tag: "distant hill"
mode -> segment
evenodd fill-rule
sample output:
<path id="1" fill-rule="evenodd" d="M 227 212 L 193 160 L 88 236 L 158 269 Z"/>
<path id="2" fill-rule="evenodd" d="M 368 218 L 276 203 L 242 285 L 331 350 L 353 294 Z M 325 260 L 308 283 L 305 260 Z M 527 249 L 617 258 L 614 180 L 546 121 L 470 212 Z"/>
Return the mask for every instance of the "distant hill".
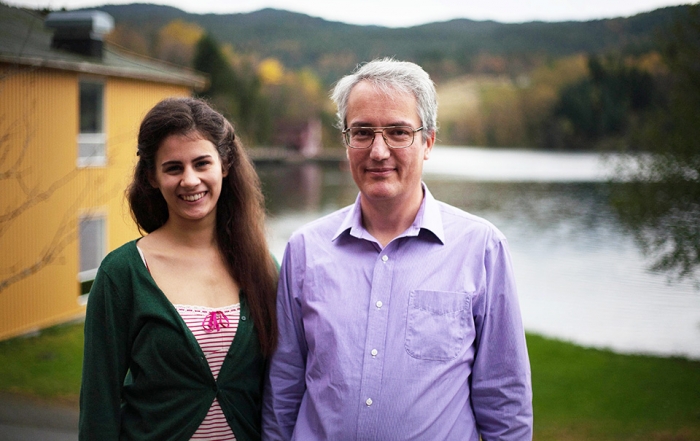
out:
<path id="1" fill-rule="evenodd" d="M 450 77 L 472 72 L 516 74 L 546 60 L 575 53 L 603 53 L 611 51 L 638 53 L 655 47 L 654 32 L 672 21 L 676 15 L 687 13 L 687 6 L 668 7 L 630 17 L 577 22 L 532 22 L 516 24 L 460 19 L 405 28 L 350 25 L 283 10 L 267 9 L 249 13 L 227 14 L 191 14 L 173 7 L 147 4 L 107 5 L 97 8 L 112 15 L 116 22 L 138 30 L 150 38 L 164 25 L 175 19 L 180 19 L 200 25 L 222 43 L 231 43 L 238 52 L 255 53 L 262 57 L 275 57 L 291 68 L 311 67 L 327 81 L 336 79 L 359 62 L 382 56 L 390 56 L 418 62 L 437 77 Z"/>

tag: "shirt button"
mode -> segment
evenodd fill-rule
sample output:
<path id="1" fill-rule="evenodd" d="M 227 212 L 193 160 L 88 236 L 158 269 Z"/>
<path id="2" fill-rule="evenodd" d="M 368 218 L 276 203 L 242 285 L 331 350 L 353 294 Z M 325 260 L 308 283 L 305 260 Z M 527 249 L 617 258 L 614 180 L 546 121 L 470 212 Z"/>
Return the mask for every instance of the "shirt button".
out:
<path id="1" fill-rule="evenodd" d="M 366 405 L 369 406 L 371 406 L 373 402 L 371 398 L 368 398 L 366 401 Z"/>
<path id="2" fill-rule="evenodd" d="M 383 255 L 385 256 L 381 256 L 383 257 L 381 258 L 383 262 L 387 262 L 388 261 L 388 257 L 387 255 Z"/>
<path id="3" fill-rule="evenodd" d="M 376 349 L 372 349 L 371 352 L 371 354 L 374 358 L 378 353 L 378 351 Z"/>
<path id="4" fill-rule="evenodd" d="M 377 301 L 376 303 L 376 307 L 379 308 L 381 308 L 383 306 L 383 302 L 381 301 Z"/>

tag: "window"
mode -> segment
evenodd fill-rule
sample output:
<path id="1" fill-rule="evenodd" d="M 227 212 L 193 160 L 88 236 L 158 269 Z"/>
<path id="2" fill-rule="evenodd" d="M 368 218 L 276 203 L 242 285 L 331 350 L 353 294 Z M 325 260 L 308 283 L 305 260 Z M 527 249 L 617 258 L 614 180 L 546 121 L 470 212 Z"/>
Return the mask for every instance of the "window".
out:
<path id="1" fill-rule="evenodd" d="M 78 167 L 95 166 L 104 166 L 106 163 L 105 149 L 106 139 L 104 127 L 104 85 L 101 81 L 93 80 L 80 80 L 79 85 L 79 116 L 80 132 L 78 136 Z"/>
<path id="2" fill-rule="evenodd" d="M 80 295 L 85 295 L 88 293 L 96 274 L 101 261 L 105 254 L 106 246 L 106 230 L 105 226 L 106 222 L 104 217 L 93 215 L 81 217 L 79 223 L 79 271 L 78 278 L 81 285 Z"/>

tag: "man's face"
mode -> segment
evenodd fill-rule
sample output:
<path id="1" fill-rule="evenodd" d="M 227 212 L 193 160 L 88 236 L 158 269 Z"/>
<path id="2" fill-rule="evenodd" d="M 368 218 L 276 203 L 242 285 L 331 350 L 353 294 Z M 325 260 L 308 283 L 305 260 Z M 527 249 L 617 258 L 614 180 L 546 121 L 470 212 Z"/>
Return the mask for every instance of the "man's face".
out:
<path id="1" fill-rule="evenodd" d="M 390 149 L 378 132 L 370 148 L 364 149 L 347 148 L 347 153 L 353 178 L 360 190 L 363 199 L 370 203 L 400 203 L 412 201 L 422 196 L 421 181 L 423 161 L 428 158 L 434 142 L 434 133 L 424 142 L 422 132 L 416 132 L 413 144 L 409 147 L 398 149 Z M 368 127 L 409 126 L 417 130 L 421 125 L 415 98 L 412 94 L 393 92 L 389 95 L 377 90 L 367 82 L 363 81 L 354 86 L 349 96 L 346 120 L 347 127 Z"/>

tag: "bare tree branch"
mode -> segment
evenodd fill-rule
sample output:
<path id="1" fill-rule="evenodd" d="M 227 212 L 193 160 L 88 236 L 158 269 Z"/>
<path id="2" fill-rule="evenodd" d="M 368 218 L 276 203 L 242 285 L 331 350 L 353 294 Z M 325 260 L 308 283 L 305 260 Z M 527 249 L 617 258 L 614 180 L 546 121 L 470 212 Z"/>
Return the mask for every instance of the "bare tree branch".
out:
<path id="1" fill-rule="evenodd" d="M 38 272 L 55 261 L 66 247 L 78 239 L 78 229 L 77 214 L 80 206 L 95 189 L 103 188 L 104 178 L 97 178 L 92 182 L 85 186 L 77 198 L 65 212 L 61 221 L 52 239 L 43 249 L 35 261 L 20 268 L 13 267 L 11 270 L 11 275 L 0 281 L 0 292 L 12 285 Z"/>

